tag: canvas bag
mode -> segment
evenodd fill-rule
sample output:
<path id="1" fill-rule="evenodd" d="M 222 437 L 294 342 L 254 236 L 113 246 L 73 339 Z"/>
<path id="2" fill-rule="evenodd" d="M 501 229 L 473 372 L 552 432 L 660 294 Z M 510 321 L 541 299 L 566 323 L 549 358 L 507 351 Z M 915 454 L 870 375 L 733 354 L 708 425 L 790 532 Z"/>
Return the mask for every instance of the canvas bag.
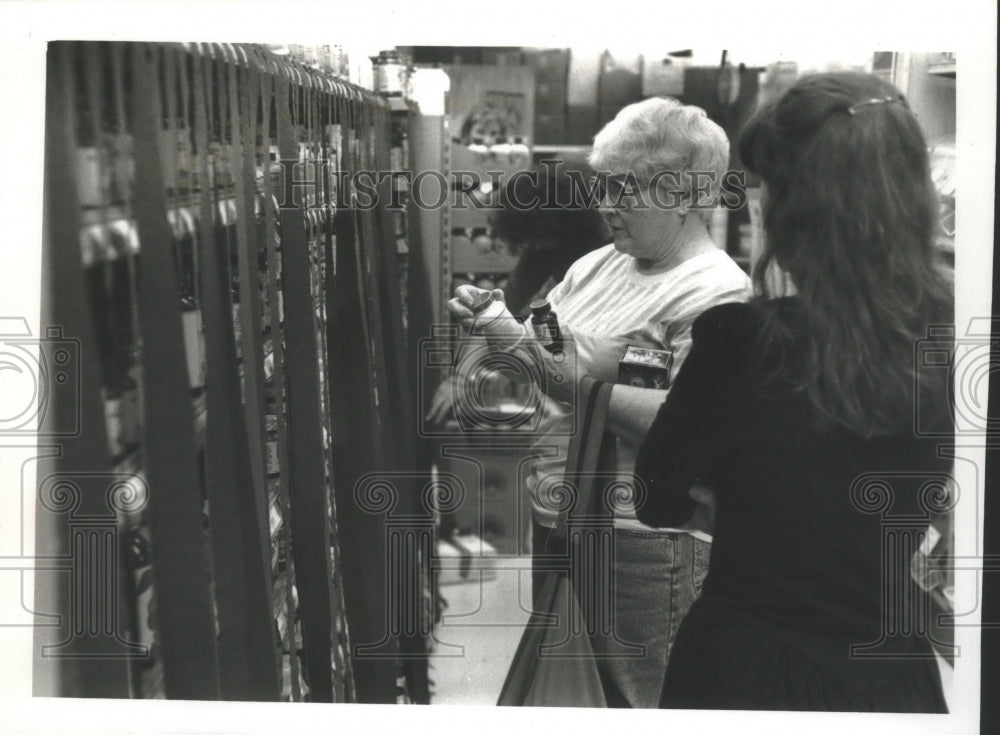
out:
<path id="1" fill-rule="evenodd" d="M 534 612 L 526 625 L 498 700 L 498 706 L 558 706 L 603 707 L 607 705 L 596 661 L 583 621 L 583 614 L 569 576 L 563 572 L 551 571 L 545 580 Z M 578 507 L 592 512 L 598 506 L 593 479 L 586 478 L 600 467 L 602 451 L 609 447 L 604 432 L 612 385 L 585 377 L 581 383 L 580 404 L 583 408 L 580 430 L 571 439 L 567 455 L 566 474 L 582 478 L 577 482 Z M 559 517 L 556 533 L 565 536 L 567 517 L 565 510 Z"/>

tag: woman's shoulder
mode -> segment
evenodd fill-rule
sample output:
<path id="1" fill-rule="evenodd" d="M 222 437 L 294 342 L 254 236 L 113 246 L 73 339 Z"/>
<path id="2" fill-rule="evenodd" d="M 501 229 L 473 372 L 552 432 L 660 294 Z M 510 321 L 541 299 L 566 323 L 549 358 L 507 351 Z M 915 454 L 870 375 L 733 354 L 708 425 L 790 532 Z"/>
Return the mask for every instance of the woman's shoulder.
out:
<path id="1" fill-rule="evenodd" d="M 726 302 L 707 309 L 695 320 L 692 329 L 692 341 L 703 348 L 707 347 L 730 352 L 739 352 L 747 350 L 752 345 L 766 320 L 775 316 L 782 318 L 795 309 L 794 299 L 780 298 L 766 300 L 756 299 L 746 302 Z"/>
<path id="2" fill-rule="evenodd" d="M 612 266 L 617 265 L 618 256 L 623 255 L 615 249 L 614 242 L 589 252 L 578 258 L 570 264 L 566 272 L 565 280 L 571 282 L 584 280 L 599 274 L 603 276 L 612 270 Z"/>

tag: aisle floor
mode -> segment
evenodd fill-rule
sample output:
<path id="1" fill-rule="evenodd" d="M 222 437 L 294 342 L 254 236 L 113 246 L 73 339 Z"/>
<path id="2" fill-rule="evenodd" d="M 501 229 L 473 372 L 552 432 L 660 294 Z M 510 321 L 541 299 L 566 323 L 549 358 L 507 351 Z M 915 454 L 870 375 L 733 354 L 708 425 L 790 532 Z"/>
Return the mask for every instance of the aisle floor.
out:
<path id="1" fill-rule="evenodd" d="M 502 562 L 506 568 L 496 570 L 494 577 L 442 586 L 442 594 L 448 605 L 437 633 L 437 655 L 430 662 L 430 677 L 434 683 L 431 704 L 495 705 L 529 613 L 531 576 L 529 557 Z M 955 711 L 954 670 L 939 656 L 938 661 L 945 695 L 950 711 Z"/>
<path id="2" fill-rule="evenodd" d="M 436 655 L 430 662 L 430 677 L 434 682 L 432 704 L 467 704 L 492 705 L 496 702 L 525 624 L 529 618 L 530 592 L 530 560 L 525 558 L 503 563 L 506 568 L 495 571 L 494 578 L 442 586 L 441 593 L 448 605 L 437 633 Z"/>

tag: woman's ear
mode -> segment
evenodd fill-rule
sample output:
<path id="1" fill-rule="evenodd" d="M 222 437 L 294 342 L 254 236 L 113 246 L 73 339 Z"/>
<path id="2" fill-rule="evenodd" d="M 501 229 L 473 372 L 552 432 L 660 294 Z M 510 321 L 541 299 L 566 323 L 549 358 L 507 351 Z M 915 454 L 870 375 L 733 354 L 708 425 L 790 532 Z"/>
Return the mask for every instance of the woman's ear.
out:
<path id="1" fill-rule="evenodd" d="M 693 199 L 692 195 L 688 192 L 682 192 L 674 196 L 674 210 L 678 215 L 683 223 L 685 220 L 692 207 Z"/>
<path id="2" fill-rule="evenodd" d="M 691 195 L 687 193 L 683 193 L 678 198 L 678 202 L 676 208 L 677 213 L 683 218 L 687 216 L 691 208 L 692 203 L 692 199 Z"/>

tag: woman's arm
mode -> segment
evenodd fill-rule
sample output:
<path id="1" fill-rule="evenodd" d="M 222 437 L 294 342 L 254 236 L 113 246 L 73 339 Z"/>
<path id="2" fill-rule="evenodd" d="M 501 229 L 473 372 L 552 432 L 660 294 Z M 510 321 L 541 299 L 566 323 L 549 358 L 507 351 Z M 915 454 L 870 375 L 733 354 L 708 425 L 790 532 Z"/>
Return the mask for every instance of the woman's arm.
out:
<path id="1" fill-rule="evenodd" d="M 668 390 L 661 390 L 616 384 L 612 389 L 607 422 L 608 428 L 615 434 L 636 444 L 640 443 L 647 434 L 668 394 Z"/>
<path id="2" fill-rule="evenodd" d="M 710 475 L 733 420 L 732 410 L 744 387 L 746 349 L 750 328 L 747 318 L 751 315 L 745 306 L 733 304 L 709 310 L 695 321 L 691 350 L 646 435 L 638 454 L 635 473 L 646 486 L 647 500 L 636 510 L 639 521 L 654 527 L 678 526 L 690 521 L 698 503 L 691 495 L 692 488 L 702 482 L 711 483 Z"/>

